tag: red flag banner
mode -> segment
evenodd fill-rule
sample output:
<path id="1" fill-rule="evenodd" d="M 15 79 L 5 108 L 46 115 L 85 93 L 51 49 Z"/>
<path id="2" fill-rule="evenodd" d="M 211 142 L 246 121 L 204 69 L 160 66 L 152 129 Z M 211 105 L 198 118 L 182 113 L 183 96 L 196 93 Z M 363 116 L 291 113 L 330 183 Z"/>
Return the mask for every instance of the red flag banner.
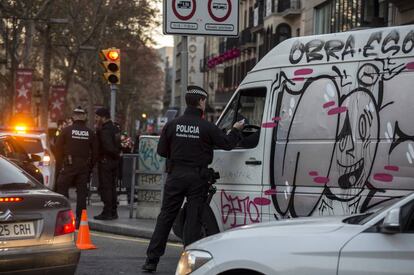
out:
<path id="1" fill-rule="evenodd" d="M 51 88 L 50 103 L 49 111 L 50 113 L 50 117 L 51 121 L 56 122 L 60 119 L 64 119 L 64 110 L 66 94 L 66 90 L 64 86 L 52 86 Z"/>
<path id="2" fill-rule="evenodd" d="M 32 93 L 32 81 L 33 71 L 30 69 L 16 69 L 15 98 L 15 109 L 16 113 L 31 113 Z"/>

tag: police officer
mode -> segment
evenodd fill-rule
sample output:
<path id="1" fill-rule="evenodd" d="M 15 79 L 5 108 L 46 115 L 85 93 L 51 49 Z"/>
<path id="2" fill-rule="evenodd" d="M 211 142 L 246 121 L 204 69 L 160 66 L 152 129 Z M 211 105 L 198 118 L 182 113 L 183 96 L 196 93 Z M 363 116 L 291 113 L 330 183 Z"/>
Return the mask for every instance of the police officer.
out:
<path id="1" fill-rule="evenodd" d="M 151 241 L 147 250 L 147 260 L 141 269 L 151 272 L 156 271 L 159 259 L 164 253 L 169 233 L 185 197 L 187 201 L 186 220 L 183 235 L 184 246 L 186 246 L 198 240 L 201 235 L 201 226 L 200 219 L 208 186 L 206 174 L 207 168 L 213 158 L 213 149 L 217 147 L 226 150 L 232 150 L 241 139 L 241 130 L 245 124 L 241 121 L 235 123 L 232 130 L 226 135 L 215 125 L 202 118 L 207 102 L 207 92 L 199 86 L 188 86 L 185 98 L 187 106 L 184 115 L 167 123 L 162 132 L 157 149 L 158 154 L 167 158 L 168 177 L 164 189 L 164 196 L 161 209 Z"/>
<path id="2" fill-rule="evenodd" d="M 102 201 L 104 205 L 102 213 L 94 217 L 96 220 L 112 220 L 118 218 L 117 209 L 117 197 L 116 184 L 121 150 L 120 141 L 120 132 L 119 130 L 110 119 L 110 113 L 108 109 L 104 108 L 101 108 L 96 111 L 95 119 L 98 127 L 97 134 L 99 142 L 99 155 L 98 168 L 99 188 L 98 188 Z"/>
<path id="3" fill-rule="evenodd" d="M 73 112 L 73 116 L 74 124 L 63 129 L 62 132 L 58 137 L 56 145 L 56 157 L 59 162 L 62 163 L 62 167 L 58 177 L 57 186 L 57 192 L 67 197 L 69 188 L 73 185 L 75 185 L 77 193 L 76 220 L 76 225 L 79 225 L 82 210 L 86 208 L 86 202 L 88 191 L 87 184 L 90 179 L 90 173 L 97 159 L 98 148 L 94 132 L 86 126 L 86 111 L 79 107 L 77 107 Z"/>

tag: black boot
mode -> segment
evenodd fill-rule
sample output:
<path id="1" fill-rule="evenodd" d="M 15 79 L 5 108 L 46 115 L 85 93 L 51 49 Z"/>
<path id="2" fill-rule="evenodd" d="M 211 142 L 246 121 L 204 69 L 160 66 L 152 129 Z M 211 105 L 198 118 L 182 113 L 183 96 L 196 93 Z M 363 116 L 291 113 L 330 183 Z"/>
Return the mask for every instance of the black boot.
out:
<path id="1" fill-rule="evenodd" d="M 147 258 L 145 263 L 142 267 L 143 272 L 144 271 L 151 272 L 155 272 L 157 268 L 157 265 L 159 261 L 159 258 Z"/>

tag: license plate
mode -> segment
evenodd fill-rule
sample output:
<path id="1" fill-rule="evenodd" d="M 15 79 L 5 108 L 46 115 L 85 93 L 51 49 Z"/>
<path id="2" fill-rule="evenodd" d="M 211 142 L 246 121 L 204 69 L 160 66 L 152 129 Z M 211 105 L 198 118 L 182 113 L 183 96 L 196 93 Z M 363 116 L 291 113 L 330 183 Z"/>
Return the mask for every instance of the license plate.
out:
<path id="1" fill-rule="evenodd" d="M 16 223 L 1 223 L 0 226 L 0 239 L 17 239 L 22 238 L 33 237 L 35 236 L 34 223 L 32 222 L 20 222 Z"/>

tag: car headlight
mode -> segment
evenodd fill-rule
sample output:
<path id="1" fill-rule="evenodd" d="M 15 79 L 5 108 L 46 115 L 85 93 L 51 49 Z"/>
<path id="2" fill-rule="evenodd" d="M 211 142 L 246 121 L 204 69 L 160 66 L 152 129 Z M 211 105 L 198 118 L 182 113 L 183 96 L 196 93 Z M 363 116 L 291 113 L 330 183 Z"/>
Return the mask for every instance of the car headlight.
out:
<path id="1" fill-rule="evenodd" d="M 189 251 L 184 251 L 181 255 L 177 268 L 176 273 L 176 275 L 186 275 L 196 270 L 202 266 L 213 258 L 211 254 L 205 251 L 197 250 L 187 250 Z"/>

